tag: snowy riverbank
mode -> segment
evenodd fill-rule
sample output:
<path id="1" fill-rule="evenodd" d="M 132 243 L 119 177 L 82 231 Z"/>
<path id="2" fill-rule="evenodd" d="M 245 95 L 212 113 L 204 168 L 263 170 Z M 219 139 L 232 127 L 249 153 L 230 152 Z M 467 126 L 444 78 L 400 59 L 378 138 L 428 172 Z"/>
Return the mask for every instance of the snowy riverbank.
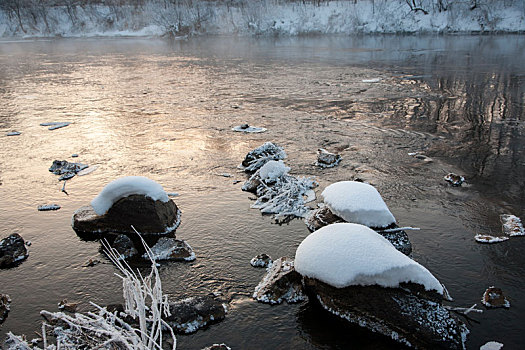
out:
<path id="1" fill-rule="evenodd" d="M 475 1 L 429 0 L 408 1 L 402 0 L 313 1 L 284 1 L 272 0 L 250 1 L 244 0 L 219 2 L 200 0 L 169 1 L 165 0 L 122 1 L 87 1 L 81 5 L 71 5 L 69 0 L 64 0 L 62 6 L 42 6 L 33 1 L 10 0 L 0 4 L 0 37 L 107 36 L 150 36 L 199 34 L 276 35 L 379 33 L 430 33 L 525 32 L 525 2 L 518 0 L 479 0 Z M 119 5 L 123 3 L 133 3 L 133 5 Z"/>

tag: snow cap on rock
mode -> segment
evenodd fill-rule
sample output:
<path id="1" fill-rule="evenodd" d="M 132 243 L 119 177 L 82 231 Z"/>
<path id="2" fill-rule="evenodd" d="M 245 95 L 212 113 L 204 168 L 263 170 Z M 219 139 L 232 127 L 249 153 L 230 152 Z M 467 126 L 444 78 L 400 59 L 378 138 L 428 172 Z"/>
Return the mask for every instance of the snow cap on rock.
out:
<path id="1" fill-rule="evenodd" d="M 148 178 L 140 176 L 129 176 L 125 177 L 122 177 L 111 182 L 104 187 L 97 197 L 92 200 L 91 204 L 97 215 L 104 215 L 112 206 L 116 202 L 120 199 L 132 195 L 144 195 L 154 200 L 159 200 L 163 202 L 168 202 L 170 199 L 160 184 Z"/>
<path id="2" fill-rule="evenodd" d="M 443 293 L 443 288 L 439 281 L 424 267 L 397 250 L 389 241 L 371 229 L 363 225 L 347 223 L 339 223 L 326 226 L 314 232 L 304 239 L 297 249 L 295 260 L 295 268 L 301 275 L 319 280 L 337 288 L 341 288 L 358 285 L 362 286 L 377 285 L 385 287 L 399 287 L 401 282 L 410 282 L 423 285 L 426 290 L 434 290 L 441 294 Z"/>
<path id="3" fill-rule="evenodd" d="M 373 186 L 361 182 L 351 181 L 342 181 L 329 185 L 322 193 L 324 202 L 330 209 L 335 214 L 348 222 L 361 224 L 371 227 L 386 227 L 395 222 L 395 218 L 389 210 L 378 191 Z"/>
<path id="4" fill-rule="evenodd" d="M 278 178 L 282 176 L 287 174 L 290 170 L 290 168 L 286 166 L 282 160 L 274 161 L 276 160 L 270 160 L 263 166 L 259 169 L 259 174 L 262 180 L 267 181 L 274 181 Z"/>

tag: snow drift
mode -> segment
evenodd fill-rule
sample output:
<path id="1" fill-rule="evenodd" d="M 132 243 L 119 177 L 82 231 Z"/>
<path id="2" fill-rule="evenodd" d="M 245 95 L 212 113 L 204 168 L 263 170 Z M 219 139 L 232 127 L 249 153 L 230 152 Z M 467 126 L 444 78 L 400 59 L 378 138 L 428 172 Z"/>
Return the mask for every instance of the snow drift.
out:
<path id="1" fill-rule="evenodd" d="M 0 36 L 133 36 L 207 34 L 238 34 L 242 35 L 263 34 L 275 35 L 381 33 L 422 33 L 491 32 L 525 32 L 525 2 L 521 0 L 477 0 L 463 1 L 441 0 L 392 0 L 322 1 L 242 0 L 221 2 L 201 0 L 168 1 L 164 0 L 124 1 L 108 0 L 104 2 L 94 1 L 73 2 L 69 0 L 59 1 L 47 6 L 36 0 L 22 2 L 14 0 L 0 2 Z"/>
<path id="2" fill-rule="evenodd" d="M 337 223 L 319 229 L 304 239 L 297 249 L 295 260 L 295 268 L 301 275 L 319 280 L 332 286 L 338 288 L 358 285 L 363 286 L 376 285 L 395 288 L 404 282 L 411 282 L 423 285 L 426 290 L 434 290 L 441 294 L 443 293 L 443 288 L 439 281 L 424 267 L 397 250 L 393 246 L 389 241 L 371 229 L 363 225 L 346 223 Z"/>

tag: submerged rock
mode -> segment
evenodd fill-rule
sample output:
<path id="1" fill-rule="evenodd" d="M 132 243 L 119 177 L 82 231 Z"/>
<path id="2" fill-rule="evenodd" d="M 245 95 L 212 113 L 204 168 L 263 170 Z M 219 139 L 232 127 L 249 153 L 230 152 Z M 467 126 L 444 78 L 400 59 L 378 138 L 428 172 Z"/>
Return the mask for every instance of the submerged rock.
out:
<path id="1" fill-rule="evenodd" d="M 7 317 L 10 310 L 10 306 L 11 300 L 8 294 L 0 294 L 0 325 L 4 322 Z"/>
<path id="2" fill-rule="evenodd" d="M 520 218 L 517 217 L 513 215 L 507 214 L 503 214 L 499 216 L 502 223 L 502 227 L 503 233 L 509 236 L 521 236 L 525 235 L 525 231 L 521 221 Z"/>
<path id="3" fill-rule="evenodd" d="M 300 274 L 294 270 L 294 260 L 284 257 L 282 257 L 273 262 L 272 266 L 268 268 L 267 272 L 260 283 L 257 285 L 252 297 L 260 302 L 271 304 L 279 304 L 285 301 L 292 303 L 299 302 L 305 300 L 306 298 L 302 285 L 302 278 Z"/>
<path id="4" fill-rule="evenodd" d="M 338 165 L 342 159 L 340 155 L 328 152 L 327 150 L 320 148 L 319 150 L 318 148 L 318 153 L 316 165 L 323 168 L 329 168 L 334 167 Z"/>
<path id="5" fill-rule="evenodd" d="M 166 202 L 159 200 L 154 200 L 144 195 L 131 195 L 120 199 L 112 205 L 110 209 L 103 215 L 97 215 L 92 206 L 85 206 L 78 209 L 74 214 L 72 220 L 72 225 L 75 231 L 86 234 L 95 234 L 113 232 L 134 234 L 134 230 L 130 227 L 133 225 L 137 231 L 144 235 L 149 235 L 166 234 L 172 232 L 179 226 L 181 213 L 174 202 L 171 199 Z"/>
<path id="6" fill-rule="evenodd" d="M 186 334 L 194 332 L 212 323 L 219 322 L 225 318 L 227 311 L 227 306 L 220 301 L 210 296 L 201 296 L 197 297 L 192 297 L 170 304 L 170 316 L 165 317 L 165 321 L 177 332 Z"/>
<path id="7" fill-rule="evenodd" d="M 266 143 L 259 147 L 249 152 L 241 164 L 245 171 L 250 173 L 254 172 L 260 168 L 270 160 L 282 160 L 286 158 L 286 154 L 283 148 L 274 144 L 270 142 L 266 142 Z"/>
<path id="8" fill-rule="evenodd" d="M 19 262 L 27 258 L 28 256 L 27 250 L 23 239 L 18 233 L 14 233 L 0 241 L 0 268 L 4 268 L 14 266 Z"/>
<path id="9" fill-rule="evenodd" d="M 270 256 L 267 256 L 269 255 L 262 253 L 264 254 L 260 254 L 255 257 L 251 259 L 250 264 L 254 267 L 261 267 L 266 268 L 270 267 L 273 263 L 273 261 Z"/>
<path id="10" fill-rule="evenodd" d="M 137 255 L 138 252 L 134 245 L 133 241 L 126 235 L 122 234 L 121 234 L 116 237 L 116 238 L 113 243 L 112 246 L 118 253 L 119 254 L 121 259 L 127 259 L 136 255 Z"/>
<path id="11" fill-rule="evenodd" d="M 491 285 L 484 293 L 481 302 L 488 308 L 510 308 L 510 303 L 505 297 L 502 290 Z"/>
<path id="12" fill-rule="evenodd" d="M 375 285 L 367 286 L 351 286 L 343 288 L 336 288 L 318 280 L 305 277 L 304 281 L 305 287 L 310 298 L 318 302 L 326 310 L 354 324 L 383 335 L 410 347 L 425 349 L 464 349 L 464 342 L 469 331 L 462 322 L 441 305 L 442 296 L 438 293 L 426 291 L 424 287 L 418 284 L 410 283 L 404 283 L 398 288 L 387 288 Z"/>
<path id="13" fill-rule="evenodd" d="M 157 261 L 163 260 L 180 261 L 192 261 L 196 259 L 196 257 L 190 245 L 184 241 L 169 237 L 161 237 L 157 242 L 151 249 L 153 255 L 153 259 Z M 142 256 L 147 259 L 148 257 L 147 253 Z"/>
<path id="14" fill-rule="evenodd" d="M 445 176 L 444 175 L 444 180 L 448 182 L 453 186 L 461 186 L 465 179 L 464 177 L 453 173 L 450 173 Z"/>

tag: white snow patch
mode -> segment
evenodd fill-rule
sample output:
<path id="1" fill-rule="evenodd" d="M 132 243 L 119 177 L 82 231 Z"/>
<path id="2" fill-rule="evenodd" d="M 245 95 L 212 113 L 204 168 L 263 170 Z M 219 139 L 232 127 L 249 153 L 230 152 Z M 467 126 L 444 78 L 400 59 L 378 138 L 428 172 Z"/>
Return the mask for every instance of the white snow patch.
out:
<path id="1" fill-rule="evenodd" d="M 362 224 L 371 227 L 387 227 L 396 221 L 381 197 L 378 191 L 371 185 L 354 181 L 342 181 L 330 185 L 321 193 L 324 199 L 324 203 L 329 207 L 332 212 L 343 219 L 348 222 Z"/>
<path id="2" fill-rule="evenodd" d="M 354 285 L 379 285 L 385 287 L 398 287 L 403 282 L 411 282 L 423 285 L 426 290 L 435 290 L 439 293 L 443 294 L 443 288 L 440 282 L 424 267 L 397 250 L 393 246 L 389 241 L 371 229 L 363 225 L 347 223 L 338 223 L 323 227 L 305 238 L 296 251 L 295 268 L 301 275 L 317 279 L 338 288 L 342 288 Z"/>
<path id="3" fill-rule="evenodd" d="M 480 347 L 480 350 L 498 350 L 503 348 L 504 344 L 494 341 L 490 341 Z"/>
<path id="4" fill-rule="evenodd" d="M 509 237 L 503 236 L 499 237 L 488 235 L 478 234 L 476 235 L 475 236 L 475 240 L 480 243 L 496 243 L 505 241 L 509 239 Z"/>
<path id="5" fill-rule="evenodd" d="M 95 166 L 89 166 L 86 168 L 80 171 L 75 175 L 79 176 L 84 176 L 89 174 L 98 169 L 99 166 L 97 165 L 93 165 Z"/>
<path id="6" fill-rule="evenodd" d="M 282 160 L 274 161 L 276 160 L 269 160 L 265 165 L 260 168 L 259 172 L 260 178 L 266 182 L 270 181 L 274 181 L 279 178 L 285 175 L 290 171 L 290 167 L 287 167 Z"/>
<path id="7" fill-rule="evenodd" d="M 144 195 L 154 200 L 159 200 L 163 202 L 168 202 L 170 199 L 160 184 L 148 178 L 140 176 L 127 176 L 115 180 L 105 186 L 96 198 L 91 201 L 91 205 L 98 216 L 105 214 L 112 206 L 116 202 L 120 199 L 135 194 L 140 195 Z"/>
<path id="8" fill-rule="evenodd" d="M 362 82 L 365 83 L 376 83 L 382 81 L 382 79 L 380 78 L 374 78 L 370 79 L 363 79 Z"/>

